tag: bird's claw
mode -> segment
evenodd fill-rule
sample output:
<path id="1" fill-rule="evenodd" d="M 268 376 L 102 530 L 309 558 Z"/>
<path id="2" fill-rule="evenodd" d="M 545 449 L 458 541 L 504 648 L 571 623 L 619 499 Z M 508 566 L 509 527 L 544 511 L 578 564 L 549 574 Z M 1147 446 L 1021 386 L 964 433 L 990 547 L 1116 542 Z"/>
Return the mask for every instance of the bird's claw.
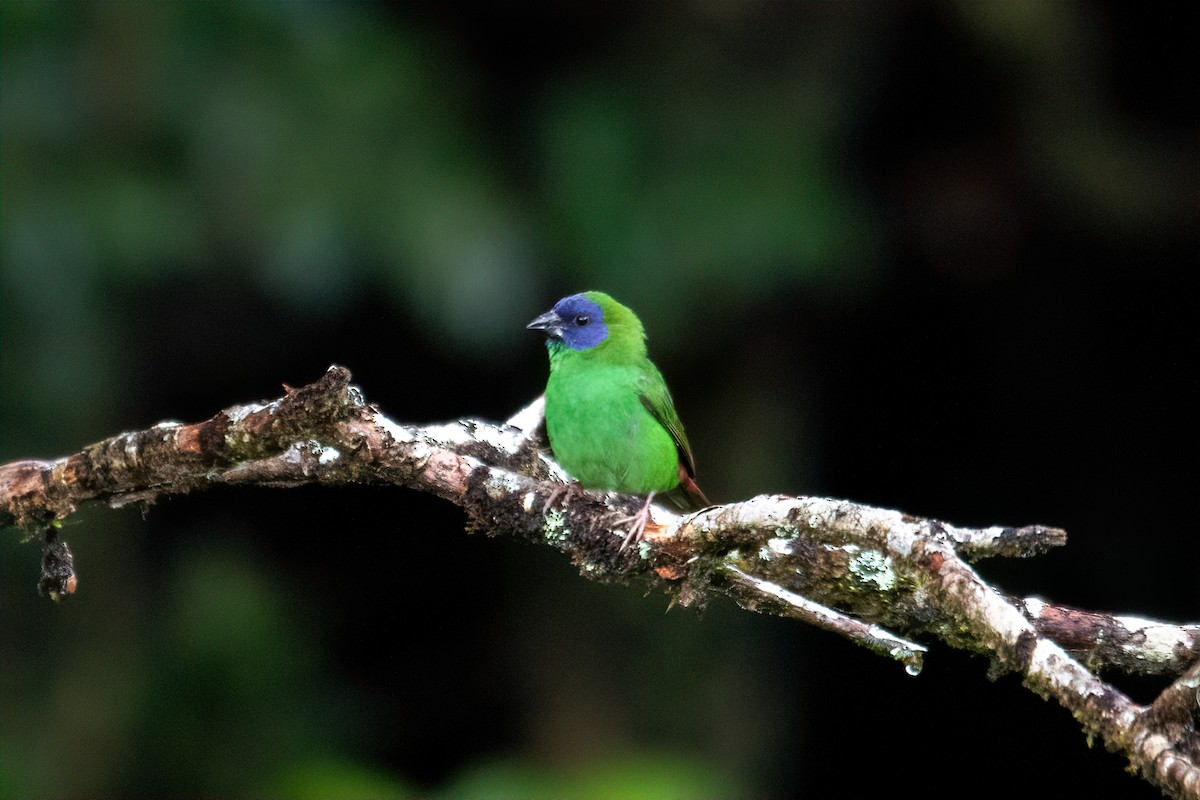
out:
<path id="1" fill-rule="evenodd" d="M 651 522 L 651 506 L 655 493 L 651 492 L 640 510 L 633 514 L 615 520 L 612 524 L 613 529 L 628 524 L 627 533 L 620 546 L 618 552 L 623 552 L 630 546 L 639 542 L 644 538 L 647 527 Z"/>
<path id="2" fill-rule="evenodd" d="M 547 497 L 543 505 L 542 510 L 543 514 L 549 511 L 553 506 L 561 501 L 561 504 L 565 506 L 571 499 L 581 497 L 583 493 L 582 485 L 577 481 L 571 481 L 571 482 L 557 486 Z"/>

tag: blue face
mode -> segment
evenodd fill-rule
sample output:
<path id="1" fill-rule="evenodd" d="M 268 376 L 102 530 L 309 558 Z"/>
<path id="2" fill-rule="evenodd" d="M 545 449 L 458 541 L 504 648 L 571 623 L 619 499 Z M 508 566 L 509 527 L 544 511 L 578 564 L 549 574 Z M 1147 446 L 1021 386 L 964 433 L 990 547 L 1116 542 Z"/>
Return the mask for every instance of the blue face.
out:
<path id="1" fill-rule="evenodd" d="M 603 312 L 599 305 L 586 297 L 577 294 L 566 297 L 558 301 L 551 311 L 559 319 L 560 337 L 565 345 L 575 350 L 587 350 L 603 342 L 608 337 L 608 329 L 604 322 Z"/>

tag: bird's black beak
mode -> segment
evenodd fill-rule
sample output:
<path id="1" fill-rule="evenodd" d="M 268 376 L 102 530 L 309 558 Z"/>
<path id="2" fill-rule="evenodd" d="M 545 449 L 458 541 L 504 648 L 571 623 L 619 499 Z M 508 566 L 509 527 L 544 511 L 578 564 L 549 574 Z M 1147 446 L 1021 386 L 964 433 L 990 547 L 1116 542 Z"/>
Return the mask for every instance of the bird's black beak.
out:
<path id="1" fill-rule="evenodd" d="M 547 337 L 554 338 L 562 338 L 563 326 L 561 320 L 555 312 L 552 310 L 546 312 L 539 316 L 527 325 L 527 329 L 543 332 Z"/>

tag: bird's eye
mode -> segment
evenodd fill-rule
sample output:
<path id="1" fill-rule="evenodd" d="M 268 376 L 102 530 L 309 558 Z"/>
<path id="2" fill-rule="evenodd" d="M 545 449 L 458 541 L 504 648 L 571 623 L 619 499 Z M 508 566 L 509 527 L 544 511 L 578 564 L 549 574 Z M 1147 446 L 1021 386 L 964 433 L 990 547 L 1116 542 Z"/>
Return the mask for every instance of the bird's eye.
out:
<path id="1" fill-rule="evenodd" d="M 586 325 L 590 323 L 590 317 L 585 314 L 580 314 L 575 317 L 574 321 L 576 325 L 581 327 Z"/>

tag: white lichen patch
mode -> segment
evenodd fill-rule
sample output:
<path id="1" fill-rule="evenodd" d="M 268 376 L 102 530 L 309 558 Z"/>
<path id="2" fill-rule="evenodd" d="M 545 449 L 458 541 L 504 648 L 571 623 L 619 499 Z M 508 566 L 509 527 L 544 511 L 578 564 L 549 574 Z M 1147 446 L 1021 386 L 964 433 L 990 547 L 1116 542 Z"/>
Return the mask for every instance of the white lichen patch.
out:
<path id="1" fill-rule="evenodd" d="M 896 576 L 891 558 L 875 550 L 860 551 L 859 547 L 852 545 L 847 545 L 844 549 L 852 554 L 849 564 L 849 571 L 857 577 L 860 582 L 874 585 L 884 592 L 894 589 L 896 583 Z M 851 548 L 860 552 L 854 553 Z"/>
<path id="2" fill-rule="evenodd" d="M 431 459 L 435 451 L 434 448 L 423 442 L 418 441 L 414 439 L 408 450 L 409 456 L 419 464 L 424 465 Z"/>
<path id="3" fill-rule="evenodd" d="M 773 538 L 767 541 L 766 547 L 773 554 L 788 556 L 793 554 L 793 546 L 791 538 Z"/>
<path id="4" fill-rule="evenodd" d="M 427 426 L 424 430 L 428 438 L 446 445 L 463 445 L 478 439 L 469 428 L 469 423 L 461 421 Z"/>
<path id="5" fill-rule="evenodd" d="M 340 451 L 333 447 L 318 445 L 312 450 L 317 456 L 319 464 L 328 464 L 338 460 L 341 456 Z"/>
<path id="6" fill-rule="evenodd" d="M 1157 623 L 1151 620 L 1131 615 L 1114 615 L 1113 619 L 1127 629 L 1129 632 L 1134 633 L 1141 631 L 1147 628 L 1154 627 Z"/>
<path id="7" fill-rule="evenodd" d="M 534 504 L 536 500 L 536 493 L 531 491 L 526 493 L 525 493 L 522 499 L 522 509 L 527 513 L 531 513 L 533 510 Z"/>
<path id="8" fill-rule="evenodd" d="M 777 537 L 768 540 L 766 544 L 760 547 L 758 551 L 758 558 L 763 561 L 769 561 L 778 556 L 791 556 L 793 553 L 793 539 Z"/>
<path id="9" fill-rule="evenodd" d="M 1026 609 L 1031 616 L 1035 618 L 1040 618 L 1045 607 L 1044 601 L 1036 597 L 1029 597 L 1024 600 L 1024 604 Z"/>
<path id="10" fill-rule="evenodd" d="M 638 542 L 638 546 L 639 558 L 643 560 L 649 560 L 652 552 L 652 547 L 649 541 L 642 540 Z"/>
<path id="11" fill-rule="evenodd" d="M 443 446 L 455 448 L 474 443 L 485 444 L 510 455 L 516 453 L 524 443 L 524 438 L 517 431 L 500 427 L 492 423 L 475 420 L 463 420 L 447 423 L 427 426 L 422 430 L 426 438 Z M 397 440 L 410 441 L 413 434 L 407 433 L 404 439 Z"/>
<path id="12" fill-rule="evenodd" d="M 1029 661 L 1028 675 L 1044 681 L 1059 692 L 1078 698 L 1103 694 L 1103 686 L 1098 679 L 1068 655 L 1056 644 L 1046 639 L 1038 638 Z M 1118 715 L 1116 722 L 1124 728 L 1132 722 L 1130 715 L 1134 713 L 1130 708 Z"/>
<path id="13" fill-rule="evenodd" d="M 1115 620 L 1134 634 L 1140 633 L 1144 638 L 1144 642 L 1124 644 L 1123 649 L 1138 659 L 1155 663 L 1165 663 L 1174 659 L 1176 647 L 1188 645 L 1180 628 L 1160 624 L 1148 619 L 1132 616 L 1115 616 Z"/>
<path id="14" fill-rule="evenodd" d="M 501 470 L 489 470 L 486 488 L 489 497 L 494 500 L 499 500 L 521 492 L 525 487 L 525 483 L 516 476 Z M 526 512 L 532 510 L 532 502 L 528 497 L 533 493 L 528 493 L 524 503 Z"/>
<path id="15" fill-rule="evenodd" d="M 236 423 L 241 421 L 251 414 L 264 410 L 267 406 L 257 403 L 250 403 L 235 407 L 226 411 L 226 415 L 232 423 Z"/>
<path id="16" fill-rule="evenodd" d="M 897 553 L 902 557 L 911 556 L 918 542 L 927 541 L 931 535 L 927 525 L 907 520 L 897 513 L 883 521 L 880 528 L 886 532 L 885 537 L 888 550 Z"/>
<path id="17" fill-rule="evenodd" d="M 512 429 L 503 429 L 489 423 L 477 423 L 474 428 L 474 439 L 491 446 L 500 451 L 509 454 L 517 453 L 523 441 L 523 437 L 516 435 Z"/>
<path id="18" fill-rule="evenodd" d="M 177 434 L 179 428 L 183 427 L 183 423 L 178 421 L 162 421 L 153 426 L 154 430 L 161 431 L 161 441 L 168 442 Z"/>
<path id="19" fill-rule="evenodd" d="M 392 439 L 398 443 L 405 443 L 415 441 L 415 435 L 411 429 L 398 424 L 382 414 L 376 414 L 374 420 L 376 425 L 384 430 L 390 435 Z"/>

